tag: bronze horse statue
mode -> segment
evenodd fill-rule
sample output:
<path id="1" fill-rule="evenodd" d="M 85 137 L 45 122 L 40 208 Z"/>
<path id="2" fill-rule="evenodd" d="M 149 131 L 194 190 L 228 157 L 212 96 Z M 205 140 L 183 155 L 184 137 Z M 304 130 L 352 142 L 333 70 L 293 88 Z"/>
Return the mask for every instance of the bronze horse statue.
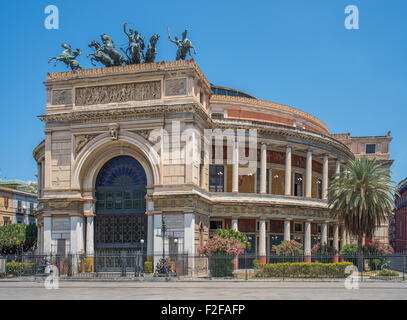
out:
<path id="1" fill-rule="evenodd" d="M 61 45 L 64 49 L 60 56 L 53 57 L 48 60 L 48 64 L 49 63 L 53 60 L 55 60 L 54 65 L 55 66 L 58 61 L 60 61 L 66 64 L 67 68 L 71 67 L 71 70 L 79 70 L 83 69 L 83 68 L 76 59 L 81 53 L 81 51 L 79 48 L 75 50 L 72 53 L 72 47 L 68 44 L 63 44 Z"/>
<path id="2" fill-rule="evenodd" d="M 157 52 L 156 45 L 159 38 L 159 36 L 158 34 L 154 34 L 150 39 L 146 53 L 145 58 L 145 63 L 150 63 L 154 62 Z"/>
<path id="3" fill-rule="evenodd" d="M 91 64 L 96 67 L 95 61 L 98 62 L 102 63 L 103 65 L 107 67 L 114 66 L 114 62 L 112 58 L 103 51 L 103 49 L 102 45 L 98 42 L 94 40 L 88 45 L 90 48 L 94 47 L 96 52 L 88 54 L 87 57 L 92 56 L 91 59 Z"/>
<path id="4" fill-rule="evenodd" d="M 124 63 L 128 63 L 128 62 L 123 56 L 120 52 L 115 49 L 113 41 L 108 35 L 102 33 L 101 38 L 104 45 L 103 51 L 113 60 L 114 64 L 114 66 L 119 66 L 123 64 Z"/>

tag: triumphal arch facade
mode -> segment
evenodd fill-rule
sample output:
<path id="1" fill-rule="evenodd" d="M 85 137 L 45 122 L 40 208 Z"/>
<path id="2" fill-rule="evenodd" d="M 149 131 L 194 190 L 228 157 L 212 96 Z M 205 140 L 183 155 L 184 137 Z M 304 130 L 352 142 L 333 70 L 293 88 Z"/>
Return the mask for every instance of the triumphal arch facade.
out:
<path id="1" fill-rule="evenodd" d="M 164 243 L 166 252 L 188 253 L 192 272 L 199 273 L 201 267 L 194 257 L 199 249 L 218 228 L 233 228 L 247 234 L 252 242 L 251 250 L 264 262 L 274 246 L 285 239 L 295 239 L 304 243 L 305 255 L 309 255 L 313 243 L 321 241 L 338 248 L 349 241 L 345 231 L 330 214 L 327 207 L 327 191 L 329 180 L 353 155 L 347 147 L 330 136 L 328 128 L 317 118 L 295 108 L 258 99 L 241 91 L 210 84 L 193 59 L 168 62 L 152 63 L 53 73 L 48 75 L 45 85 L 47 91 L 46 114 L 38 117 L 45 123 L 45 140 L 34 149 L 34 156 L 38 164 L 39 187 L 38 226 L 38 250 L 41 254 L 72 253 L 92 256 L 109 252 L 145 250 L 149 259 L 158 259 L 163 250 L 162 231 L 163 219 L 167 228 L 168 239 Z"/>

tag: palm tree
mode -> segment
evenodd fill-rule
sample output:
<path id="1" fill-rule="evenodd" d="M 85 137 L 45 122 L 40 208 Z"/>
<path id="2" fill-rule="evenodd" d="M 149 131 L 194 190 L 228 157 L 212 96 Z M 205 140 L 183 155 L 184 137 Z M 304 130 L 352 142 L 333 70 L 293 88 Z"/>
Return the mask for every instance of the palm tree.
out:
<path id="1" fill-rule="evenodd" d="M 394 188 L 391 186 L 390 173 L 389 169 L 384 169 L 376 159 L 370 160 L 366 157 L 362 157 L 351 161 L 345 166 L 343 172 L 335 175 L 328 189 L 328 204 L 335 218 L 344 224 L 345 229 L 351 234 L 357 237 L 358 241 L 359 261 L 359 270 L 363 270 L 363 262 L 361 257 L 363 242 L 363 237 L 372 237 L 374 233 L 375 228 L 385 222 L 392 216 L 393 198 L 393 194 Z"/>

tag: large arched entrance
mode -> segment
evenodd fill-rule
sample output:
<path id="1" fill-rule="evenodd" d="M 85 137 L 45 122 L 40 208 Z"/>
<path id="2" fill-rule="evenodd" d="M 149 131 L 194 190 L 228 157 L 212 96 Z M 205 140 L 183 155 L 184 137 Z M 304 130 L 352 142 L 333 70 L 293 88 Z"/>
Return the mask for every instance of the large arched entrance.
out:
<path id="1" fill-rule="evenodd" d="M 121 262 L 121 255 L 145 250 L 147 237 L 147 218 L 145 214 L 146 206 L 145 198 L 147 181 L 145 172 L 141 164 L 134 158 L 127 156 L 120 156 L 109 160 L 101 169 L 98 174 L 96 181 L 96 201 L 95 234 L 94 241 L 95 249 L 95 253 L 98 258 L 96 268 L 100 271 L 113 271 L 120 268 Z"/>

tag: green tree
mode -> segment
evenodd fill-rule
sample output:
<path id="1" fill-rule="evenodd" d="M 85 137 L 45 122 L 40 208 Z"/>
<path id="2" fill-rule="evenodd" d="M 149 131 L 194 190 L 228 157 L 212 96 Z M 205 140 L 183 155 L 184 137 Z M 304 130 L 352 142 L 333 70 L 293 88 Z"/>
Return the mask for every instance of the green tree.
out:
<path id="1" fill-rule="evenodd" d="M 384 169 L 378 161 L 374 159 L 370 161 L 366 156 L 358 159 L 352 160 L 345 166 L 343 172 L 335 175 L 328 189 L 328 204 L 335 218 L 344 224 L 345 229 L 351 234 L 358 238 L 359 267 L 361 271 L 363 263 L 361 256 L 363 248 L 363 237 L 372 237 L 376 226 L 380 225 L 392 216 L 393 198 L 393 194 L 394 188 L 391 186 L 390 173 L 389 169 Z"/>
<path id="2" fill-rule="evenodd" d="M 0 254 L 17 254 L 21 253 L 25 251 L 30 251 L 34 249 L 36 244 L 37 228 L 35 224 L 26 225 L 22 224 L 11 224 L 13 225 L 1 226 L 0 229 Z"/>

